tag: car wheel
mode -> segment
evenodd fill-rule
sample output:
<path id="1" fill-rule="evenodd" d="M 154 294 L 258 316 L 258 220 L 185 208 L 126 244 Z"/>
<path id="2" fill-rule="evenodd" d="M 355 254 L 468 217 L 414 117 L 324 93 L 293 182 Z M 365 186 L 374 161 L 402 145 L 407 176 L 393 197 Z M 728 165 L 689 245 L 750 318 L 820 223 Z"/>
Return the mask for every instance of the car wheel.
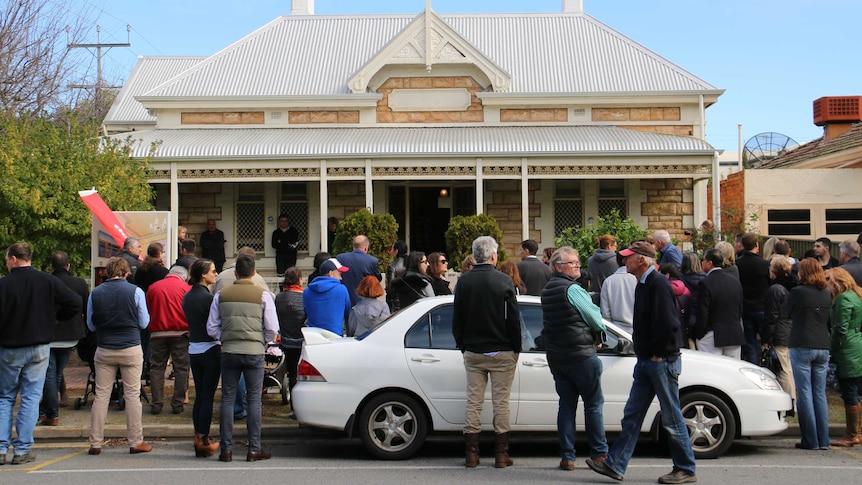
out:
<path id="1" fill-rule="evenodd" d="M 427 433 L 427 419 L 420 404 L 413 398 L 400 393 L 384 393 L 370 400 L 362 409 L 360 414 L 359 433 L 365 447 L 376 459 L 397 460 L 409 458 L 417 452 L 423 444 Z"/>
<path id="2" fill-rule="evenodd" d="M 735 418 L 729 406 L 719 397 L 703 392 L 693 392 L 682 395 L 680 400 L 682 414 L 689 431 L 692 447 L 697 459 L 708 459 L 717 458 L 725 453 L 730 447 L 736 435 L 736 423 Z"/>

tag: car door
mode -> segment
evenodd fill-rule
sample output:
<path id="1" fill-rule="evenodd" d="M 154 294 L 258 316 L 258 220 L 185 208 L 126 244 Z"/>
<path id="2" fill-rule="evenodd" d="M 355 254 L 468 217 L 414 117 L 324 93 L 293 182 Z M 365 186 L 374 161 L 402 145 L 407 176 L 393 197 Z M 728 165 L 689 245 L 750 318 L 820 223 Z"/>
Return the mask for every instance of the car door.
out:
<path id="1" fill-rule="evenodd" d="M 461 353 L 456 347 L 452 331 L 452 304 L 442 304 L 423 315 L 408 331 L 405 336 L 405 355 L 407 364 L 414 378 L 430 404 L 446 422 L 454 424 L 463 424 L 466 402 L 466 374 Z M 486 390 L 481 422 L 491 424 L 493 415 L 490 387 L 490 382 Z M 515 402 L 517 377 L 511 393 L 511 399 Z M 513 402 L 510 406 L 510 413 L 514 416 L 518 408 Z"/>

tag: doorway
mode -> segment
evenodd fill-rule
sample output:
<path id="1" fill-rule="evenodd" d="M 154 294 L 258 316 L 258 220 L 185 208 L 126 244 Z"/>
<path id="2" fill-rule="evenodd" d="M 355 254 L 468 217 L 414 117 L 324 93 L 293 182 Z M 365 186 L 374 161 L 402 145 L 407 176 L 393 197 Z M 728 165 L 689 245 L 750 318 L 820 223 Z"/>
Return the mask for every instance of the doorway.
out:
<path id="1" fill-rule="evenodd" d="M 451 215 L 451 198 L 448 187 L 409 187 L 409 202 L 410 232 L 408 246 L 411 251 L 422 251 L 428 254 L 435 251 L 446 252 L 445 234 Z M 441 197 L 441 190 L 445 190 L 446 197 Z"/>

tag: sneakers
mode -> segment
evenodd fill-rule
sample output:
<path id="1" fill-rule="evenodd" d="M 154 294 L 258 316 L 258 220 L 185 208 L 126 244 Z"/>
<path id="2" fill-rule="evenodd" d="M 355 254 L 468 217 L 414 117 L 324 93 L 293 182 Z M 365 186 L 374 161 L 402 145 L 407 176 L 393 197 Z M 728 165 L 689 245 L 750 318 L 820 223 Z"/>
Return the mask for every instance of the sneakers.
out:
<path id="1" fill-rule="evenodd" d="M 689 472 L 682 470 L 677 470 L 662 476 L 658 478 L 658 483 L 663 484 L 673 484 L 692 483 L 697 482 L 697 476 Z"/>
<path id="2" fill-rule="evenodd" d="M 590 469 L 600 474 L 618 481 L 622 481 L 624 477 L 620 474 L 610 468 L 605 464 L 605 460 L 600 461 L 589 458 L 586 459 L 586 463 Z M 660 482 L 663 483 L 685 483 L 683 482 Z"/>
<path id="3" fill-rule="evenodd" d="M 17 454 L 16 453 L 13 457 L 11 464 L 15 465 L 22 464 L 35 461 L 36 456 L 33 452 L 29 452 L 21 455 Z"/>

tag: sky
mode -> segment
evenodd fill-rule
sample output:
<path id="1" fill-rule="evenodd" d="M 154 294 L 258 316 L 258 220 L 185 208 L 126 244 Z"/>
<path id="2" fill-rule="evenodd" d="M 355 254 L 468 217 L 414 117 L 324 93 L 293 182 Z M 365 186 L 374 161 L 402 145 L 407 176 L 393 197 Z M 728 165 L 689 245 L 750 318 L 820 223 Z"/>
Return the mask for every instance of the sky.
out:
<path id="1" fill-rule="evenodd" d="M 859 22 L 862 17 L 862 3 L 858 0 L 583 0 L 584 12 L 725 92 L 707 111 L 707 142 L 720 149 L 736 153 L 738 145 L 738 124 L 742 124 L 742 142 L 763 132 L 778 132 L 802 144 L 822 136 L 822 128 L 813 124 L 812 102 L 822 96 L 862 95 L 862 51 L 858 43 Z M 139 55 L 211 55 L 279 16 L 290 14 L 290 0 L 246 0 L 242 2 L 219 0 L 72 0 L 72 4 L 80 6 L 79 16 L 92 22 L 92 37 L 82 41 L 96 42 L 96 24 L 101 27 L 101 43 L 123 43 L 128 40 L 126 25 L 131 25 L 131 48 L 112 48 L 102 60 L 106 80 L 119 85 L 127 78 Z M 439 14 L 491 12 L 561 12 L 562 0 L 432 0 L 432 9 Z M 314 11 L 318 15 L 383 13 L 418 14 L 425 8 L 425 0 L 314 0 Z"/>

